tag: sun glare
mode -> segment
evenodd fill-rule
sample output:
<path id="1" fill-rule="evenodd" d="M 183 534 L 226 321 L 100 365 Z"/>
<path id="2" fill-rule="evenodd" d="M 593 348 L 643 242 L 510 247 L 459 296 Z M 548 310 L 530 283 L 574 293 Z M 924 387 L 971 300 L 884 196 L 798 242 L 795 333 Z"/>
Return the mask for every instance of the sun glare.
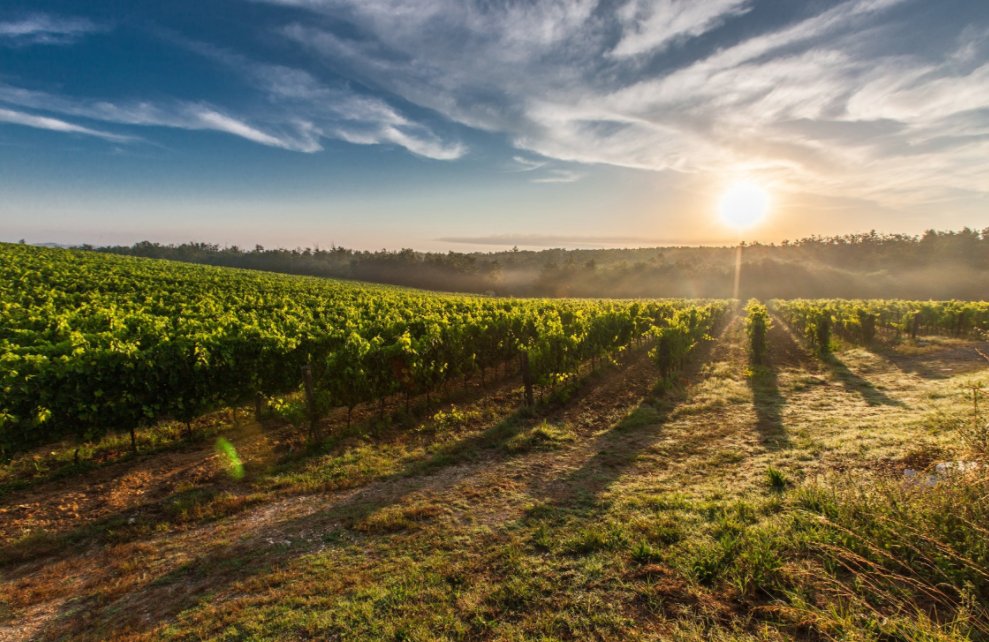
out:
<path id="1" fill-rule="evenodd" d="M 769 196 L 766 190 L 757 184 L 746 181 L 741 181 L 733 184 L 723 195 L 719 205 L 720 220 L 726 225 L 737 230 L 742 230 L 755 226 L 765 218 L 769 207 Z"/>

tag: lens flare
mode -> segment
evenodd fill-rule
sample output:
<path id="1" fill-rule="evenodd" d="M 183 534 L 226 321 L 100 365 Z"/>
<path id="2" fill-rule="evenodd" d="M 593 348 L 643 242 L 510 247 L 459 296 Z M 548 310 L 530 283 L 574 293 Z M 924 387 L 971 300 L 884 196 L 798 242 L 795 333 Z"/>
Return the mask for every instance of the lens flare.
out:
<path id="1" fill-rule="evenodd" d="M 227 469 L 228 474 L 234 479 L 238 480 L 244 478 L 244 466 L 233 444 L 223 437 L 219 437 L 216 443 L 216 453 L 223 459 Z"/>

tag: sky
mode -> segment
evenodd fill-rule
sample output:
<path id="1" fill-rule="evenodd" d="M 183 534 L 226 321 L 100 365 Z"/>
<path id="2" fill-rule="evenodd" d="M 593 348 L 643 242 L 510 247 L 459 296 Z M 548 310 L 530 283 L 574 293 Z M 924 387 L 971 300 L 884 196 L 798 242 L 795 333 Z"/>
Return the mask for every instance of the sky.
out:
<path id="1" fill-rule="evenodd" d="M 982 0 L 703 0 L 208 0 L 164 2 L 145 0 L 5 0 L 0 7 L 0 241 L 113 244 L 143 240 L 297 247 L 340 245 L 359 249 L 498 250 L 507 247 L 604 247 L 731 243 L 877 231 L 916 234 L 928 229 L 989 228 L 989 3 Z M 719 222 L 719 198 L 738 180 L 762 186 L 770 196 L 769 215 L 762 224 L 739 233 Z"/>

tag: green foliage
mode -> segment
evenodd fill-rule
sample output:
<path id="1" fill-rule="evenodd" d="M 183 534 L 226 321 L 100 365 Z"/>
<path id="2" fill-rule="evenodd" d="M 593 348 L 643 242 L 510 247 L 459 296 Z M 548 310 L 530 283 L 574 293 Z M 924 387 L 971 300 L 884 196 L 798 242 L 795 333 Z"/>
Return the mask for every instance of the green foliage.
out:
<path id="1" fill-rule="evenodd" d="M 658 301 L 504 299 L 435 294 L 360 284 L 9 244 L 0 247 L 0 453 L 68 436 L 84 441 L 170 417 L 187 422 L 208 411 L 265 397 L 274 399 L 302 389 L 302 366 L 311 366 L 317 418 L 331 406 L 352 408 L 397 394 L 428 394 L 447 384 L 526 357 L 533 386 L 555 386 L 573 376 L 583 362 L 616 354 L 654 327 L 664 328 L 676 364 L 726 305 L 674 300 Z M 282 401 L 274 404 L 273 413 L 300 427 L 309 419 L 305 406 Z"/>
<path id="2" fill-rule="evenodd" d="M 881 340 L 896 342 L 906 337 L 915 338 L 919 335 L 934 335 L 976 338 L 984 337 L 989 330 L 989 302 L 945 301 L 807 299 L 773 300 L 769 306 L 788 323 L 803 335 L 814 350 L 822 355 L 829 352 L 832 332 L 844 341 L 868 347 Z"/>
<path id="3" fill-rule="evenodd" d="M 750 358 L 753 363 L 760 365 L 766 363 L 767 351 L 767 333 L 771 325 L 768 309 L 758 301 L 752 298 L 746 306 L 746 328 L 749 339 Z"/>
<path id="4" fill-rule="evenodd" d="M 652 327 L 651 334 L 655 337 L 656 345 L 650 354 L 656 363 L 663 378 L 669 380 L 681 371 L 687 357 L 699 343 L 709 334 L 725 315 L 729 308 L 727 301 L 700 303 L 695 306 L 676 310 L 670 315 Z"/>
<path id="5" fill-rule="evenodd" d="M 305 402 L 301 400 L 293 400 L 277 397 L 271 400 L 269 404 L 269 409 L 272 415 L 280 420 L 297 428 L 303 428 L 308 418 L 308 414 Z"/>

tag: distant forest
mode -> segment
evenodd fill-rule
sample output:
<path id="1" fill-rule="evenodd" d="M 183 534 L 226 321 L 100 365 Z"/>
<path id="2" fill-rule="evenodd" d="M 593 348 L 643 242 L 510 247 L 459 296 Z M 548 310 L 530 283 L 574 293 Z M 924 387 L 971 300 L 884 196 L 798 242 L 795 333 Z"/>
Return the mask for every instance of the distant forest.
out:
<path id="1" fill-rule="evenodd" d="M 729 297 L 732 293 L 737 247 L 666 247 L 631 249 L 518 250 L 484 253 L 393 251 L 358 251 L 341 247 L 281 249 L 226 247 L 205 243 L 171 245 L 141 242 L 131 246 L 81 247 L 101 252 L 259 270 L 370 281 L 437 290 L 521 296 L 636 297 Z M 813 237 L 777 244 L 749 244 L 743 246 L 740 296 L 762 298 L 831 297 L 856 298 L 989 299 L 989 228 L 979 231 L 966 228 L 959 231 L 929 231 L 919 236 L 871 233 L 829 237 Z"/>

